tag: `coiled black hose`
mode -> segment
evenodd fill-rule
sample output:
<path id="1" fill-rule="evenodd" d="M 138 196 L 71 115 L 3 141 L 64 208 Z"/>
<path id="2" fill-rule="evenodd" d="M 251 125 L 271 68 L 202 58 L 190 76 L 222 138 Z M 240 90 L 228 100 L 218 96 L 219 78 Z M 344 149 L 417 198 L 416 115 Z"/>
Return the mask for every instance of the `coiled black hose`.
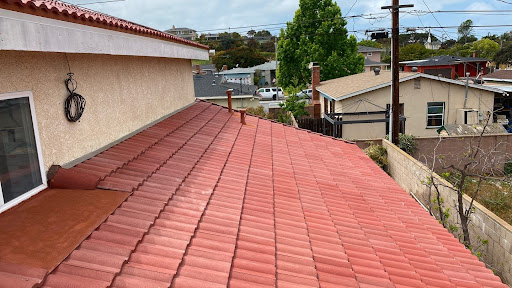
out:
<path id="1" fill-rule="evenodd" d="M 72 73 L 67 74 L 68 78 L 65 81 L 66 86 L 68 91 L 70 95 L 66 98 L 65 103 L 65 113 L 68 120 L 72 122 L 77 122 L 81 118 L 85 108 L 86 102 L 85 98 L 79 94 L 74 92 L 77 88 L 77 82 L 72 78 L 74 74 Z"/>

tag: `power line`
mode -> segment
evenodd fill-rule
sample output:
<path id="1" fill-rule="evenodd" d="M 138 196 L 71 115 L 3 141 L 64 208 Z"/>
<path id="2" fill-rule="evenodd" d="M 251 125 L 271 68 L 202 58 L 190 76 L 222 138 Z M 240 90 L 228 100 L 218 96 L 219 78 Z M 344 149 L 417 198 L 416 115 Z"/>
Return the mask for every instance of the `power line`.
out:
<path id="1" fill-rule="evenodd" d="M 431 10 L 424 0 L 422 0 L 422 1 L 429 11 L 435 20 L 438 24 L 440 26 L 442 26 L 438 20 L 436 16 L 435 18 L 434 12 L 433 14 Z M 449 36 L 444 29 L 443 27 L 443 30 L 445 34 L 447 37 L 448 39 L 449 37 Z"/>
<path id="2" fill-rule="evenodd" d="M 369 19 L 376 18 L 381 15 L 383 15 L 387 16 L 391 13 L 385 12 L 381 12 L 383 13 L 378 13 L 362 14 L 350 16 L 325 18 L 318 19 L 312 20 L 306 20 L 303 22 L 315 22 L 328 20 L 347 19 L 360 18 Z M 195 32 L 223 31 L 250 28 L 276 26 L 288 24 L 290 22 L 281 22 L 279 23 L 265 24 L 246 26 L 232 27 L 213 29 L 203 30 L 199 30 Z"/>
<path id="3" fill-rule="evenodd" d="M 356 4 L 358 1 L 359 0 L 355 0 L 355 1 L 349 10 L 345 15 L 348 16 L 350 12 L 351 12 L 353 8 Z"/>
<path id="4" fill-rule="evenodd" d="M 497 1 L 508 4 L 512 4 L 512 2 L 510 2 L 502 0 L 497 0 Z"/>

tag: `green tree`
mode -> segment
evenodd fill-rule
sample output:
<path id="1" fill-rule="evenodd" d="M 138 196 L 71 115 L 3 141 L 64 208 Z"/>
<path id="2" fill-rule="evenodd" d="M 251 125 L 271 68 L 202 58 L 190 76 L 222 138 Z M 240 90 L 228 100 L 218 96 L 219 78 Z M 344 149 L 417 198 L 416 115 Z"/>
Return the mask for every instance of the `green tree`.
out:
<path id="1" fill-rule="evenodd" d="M 212 60 L 213 64 L 215 64 L 217 69 L 222 69 L 223 65 L 227 65 L 229 70 L 237 66 L 245 68 L 254 66 L 265 63 L 267 59 L 255 50 L 247 47 L 238 47 L 226 51 L 222 51 L 218 53 L 214 56 Z"/>
<path id="2" fill-rule="evenodd" d="M 348 37 L 348 32 L 345 27 L 347 23 L 341 16 L 341 11 L 339 6 L 331 0 L 300 0 L 293 22 L 287 22 L 287 28 L 281 31 L 280 40 L 278 44 L 278 59 L 280 63 L 278 70 L 278 79 L 282 86 L 290 86 L 295 82 L 301 85 L 311 82 L 308 66 L 310 62 L 318 62 L 322 69 L 321 80 L 328 80 L 362 72 L 364 68 L 364 57 L 357 52 L 357 39 L 353 36 Z"/>
<path id="3" fill-rule="evenodd" d="M 305 108 L 307 103 L 306 102 L 304 98 L 297 96 L 297 93 L 292 93 L 286 100 L 284 103 L 279 104 L 283 112 L 291 112 L 296 120 L 304 116 L 309 116 L 309 114 L 306 110 Z"/>
<path id="4" fill-rule="evenodd" d="M 495 55 L 493 59 L 494 62 L 499 65 L 500 64 L 507 64 L 512 63 L 512 45 L 509 45 L 505 47 L 500 49 Z"/>
<path id="5" fill-rule="evenodd" d="M 371 40 L 362 40 L 356 45 L 361 46 L 370 47 L 380 49 L 383 47 L 381 43 Z"/>
<path id="6" fill-rule="evenodd" d="M 449 49 L 442 49 L 437 51 L 437 55 L 447 55 L 454 56 L 467 57 L 471 56 L 473 52 L 471 43 L 464 44 L 456 43 L 454 46 Z"/>
<path id="7" fill-rule="evenodd" d="M 461 24 L 458 29 L 459 39 L 461 42 L 466 43 L 470 42 L 469 40 L 468 42 L 470 36 L 472 36 L 473 30 L 473 22 L 470 18 L 462 23 Z"/>
<path id="8" fill-rule="evenodd" d="M 256 37 L 270 37 L 273 35 L 267 30 L 262 30 L 257 32 L 253 35 Z"/>
<path id="9" fill-rule="evenodd" d="M 473 43 L 472 44 L 472 50 L 476 52 L 477 52 L 477 56 L 483 58 L 492 59 L 495 55 L 500 49 L 500 45 L 494 41 L 489 39 L 482 39 Z"/>
<path id="10" fill-rule="evenodd" d="M 433 55 L 433 51 L 426 48 L 423 44 L 419 43 L 414 43 L 416 44 L 410 44 L 400 49 L 400 61 L 405 61 L 420 60 L 431 57 Z"/>

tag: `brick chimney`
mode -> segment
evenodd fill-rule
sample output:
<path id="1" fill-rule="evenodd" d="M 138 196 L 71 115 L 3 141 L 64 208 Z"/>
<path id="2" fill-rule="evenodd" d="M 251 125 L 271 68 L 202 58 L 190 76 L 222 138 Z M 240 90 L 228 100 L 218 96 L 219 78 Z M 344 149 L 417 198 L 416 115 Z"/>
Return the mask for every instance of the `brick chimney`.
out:
<path id="1" fill-rule="evenodd" d="M 318 85 L 319 87 L 320 81 L 320 67 L 318 63 L 319 62 L 311 62 L 309 66 L 309 68 L 312 72 L 311 80 L 312 88 L 312 99 L 313 111 L 313 115 L 310 115 L 314 118 L 321 118 L 321 113 L 320 94 L 316 89 Z"/>
<path id="2" fill-rule="evenodd" d="M 477 51 L 474 51 L 473 54 L 473 58 L 477 58 Z"/>
<path id="3" fill-rule="evenodd" d="M 227 71 L 228 69 L 227 65 L 223 65 L 222 69 L 223 71 Z"/>

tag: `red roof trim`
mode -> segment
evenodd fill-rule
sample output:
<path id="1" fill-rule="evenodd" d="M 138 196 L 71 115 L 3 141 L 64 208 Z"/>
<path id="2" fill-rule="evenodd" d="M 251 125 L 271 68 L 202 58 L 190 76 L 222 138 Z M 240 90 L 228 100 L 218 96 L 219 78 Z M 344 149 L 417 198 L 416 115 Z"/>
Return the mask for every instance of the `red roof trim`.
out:
<path id="1" fill-rule="evenodd" d="M 43 15 L 45 17 L 59 20 L 63 20 L 62 17 L 68 17 L 74 19 L 68 19 L 63 21 L 73 22 L 89 26 L 93 26 L 111 30 L 126 30 L 122 32 L 137 34 L 141 34 L 146 37 L 155 38 L 167 41 L 203 49 L 208 50 L 208 46 L 172 35 L 149 27 L 141 25 L 105 14 L 59 1 L 49 0 L 0 0 L 0 8 L 4 8 L 29 14 Z M 22 8 L 29 8 L 29 11 Z"/>

